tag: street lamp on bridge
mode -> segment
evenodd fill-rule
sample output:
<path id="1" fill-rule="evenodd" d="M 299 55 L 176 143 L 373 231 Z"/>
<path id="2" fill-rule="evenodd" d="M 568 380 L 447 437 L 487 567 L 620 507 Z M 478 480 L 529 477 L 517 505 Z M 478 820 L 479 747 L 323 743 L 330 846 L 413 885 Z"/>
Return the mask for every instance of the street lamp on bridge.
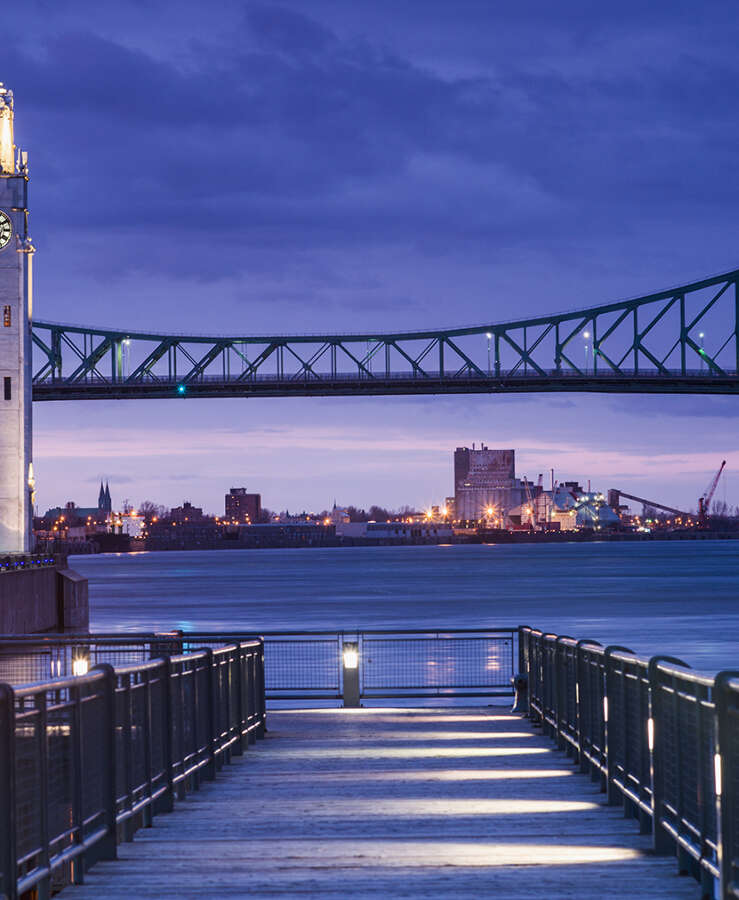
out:
<path id="1" fill-rule="evenodd" d="M 487 367 L 488 375 L 491 376 L 491 345 L 492 333 L 486 333 L 487 343 Z"/>

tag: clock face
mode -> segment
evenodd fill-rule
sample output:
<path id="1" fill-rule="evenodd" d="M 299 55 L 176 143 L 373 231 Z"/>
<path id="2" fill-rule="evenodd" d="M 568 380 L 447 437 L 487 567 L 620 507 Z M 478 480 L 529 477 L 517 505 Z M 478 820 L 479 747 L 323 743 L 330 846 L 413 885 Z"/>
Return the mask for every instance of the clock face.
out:
<path id="1" fill-rule="evenodd" d="M 8 215 L 4 212 L 0 210 L 0 251 L 6 248 L 10 241 L 12 234 L 12 223 Z"/>

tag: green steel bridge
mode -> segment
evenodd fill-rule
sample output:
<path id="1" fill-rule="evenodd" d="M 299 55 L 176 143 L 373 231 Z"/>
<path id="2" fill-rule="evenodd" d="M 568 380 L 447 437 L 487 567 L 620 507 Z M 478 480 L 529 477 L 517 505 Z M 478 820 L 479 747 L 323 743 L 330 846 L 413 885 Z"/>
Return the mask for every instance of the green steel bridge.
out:
<path id="1" fill-rule="evenodd" d="M 575 392 L 739 394 L 739 269 L 636 298 L 557 314 L 463 328 L 391 333 L 219 336 L 148 333 L 33 321 L 33 400 L 215 397 L 301 396 L 545 392 Z"/>

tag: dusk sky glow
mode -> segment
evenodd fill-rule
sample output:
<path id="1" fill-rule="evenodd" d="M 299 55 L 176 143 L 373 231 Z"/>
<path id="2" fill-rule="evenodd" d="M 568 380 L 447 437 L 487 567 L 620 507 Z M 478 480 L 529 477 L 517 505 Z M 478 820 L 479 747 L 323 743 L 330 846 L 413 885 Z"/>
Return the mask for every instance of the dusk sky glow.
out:
<path id="1" fill-rule="evenodd" d="M 141 330 L 223 334 L 417 329 L 482 323 L 593 305 L 739 267 L 739 115 L 736 7 L 720 2 L 623 2 L 612 8 L 586 2 L 495 4 L 483 0 L 244 3 L 224 0 L 208 15 L 200 3 L 129 0 L 103 5 L 82 0 L 32 0 L 3 9 L 4 49 L 0 79 L 16 93 L 16 143 L 30 152 L 31 232 L 36 246 L 34 314 L 40 319 Z M 584 479 L 691 509 L 723 458 L 728 466 L 716 498 L 739 504 L 739 427 L 735 397 L 554 395 L 515 396 L 62 402 L 34 405 L 34 461 L 40 510 L 69 500 L 94 505 L 100 478 L 109 478 L 114 501 L 151 499 L 173 506 L 186 499 L 217 513 L 230 486 L 246 485 L 271 509 L 321 509 L 337 503 L 428 506 L 453 493 L 452 448 L 474 442 L 516 449 L 518 475 Z"/>

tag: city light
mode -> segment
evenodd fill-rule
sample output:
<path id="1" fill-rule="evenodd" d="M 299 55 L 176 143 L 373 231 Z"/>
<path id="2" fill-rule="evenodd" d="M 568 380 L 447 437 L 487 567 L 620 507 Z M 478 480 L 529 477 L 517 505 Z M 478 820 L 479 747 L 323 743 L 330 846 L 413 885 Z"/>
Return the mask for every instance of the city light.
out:
<path id="1" fill-rule="evenodd" d="M 89 662 L 87 658 L 83 656 L 80 656 L 73 659 L 72 666 L 72 672 L 75 677 L 86 675 L 89 670 Z"/>
<path id="2" fill-rule="evenodd" d="M 359 660 L 359 653 L 356 645 L 350 644 L 345 644 L 343 651 L 343 660 L 344 668 L 347 669 L 353 670 L 358 668 Z"/>
<path id="3" fill-rule="evenodd" d="M 177 387 L 177 393 L 182 396 L 186 394 L 186 386 L 183 384 L 179 384 Z"/>

